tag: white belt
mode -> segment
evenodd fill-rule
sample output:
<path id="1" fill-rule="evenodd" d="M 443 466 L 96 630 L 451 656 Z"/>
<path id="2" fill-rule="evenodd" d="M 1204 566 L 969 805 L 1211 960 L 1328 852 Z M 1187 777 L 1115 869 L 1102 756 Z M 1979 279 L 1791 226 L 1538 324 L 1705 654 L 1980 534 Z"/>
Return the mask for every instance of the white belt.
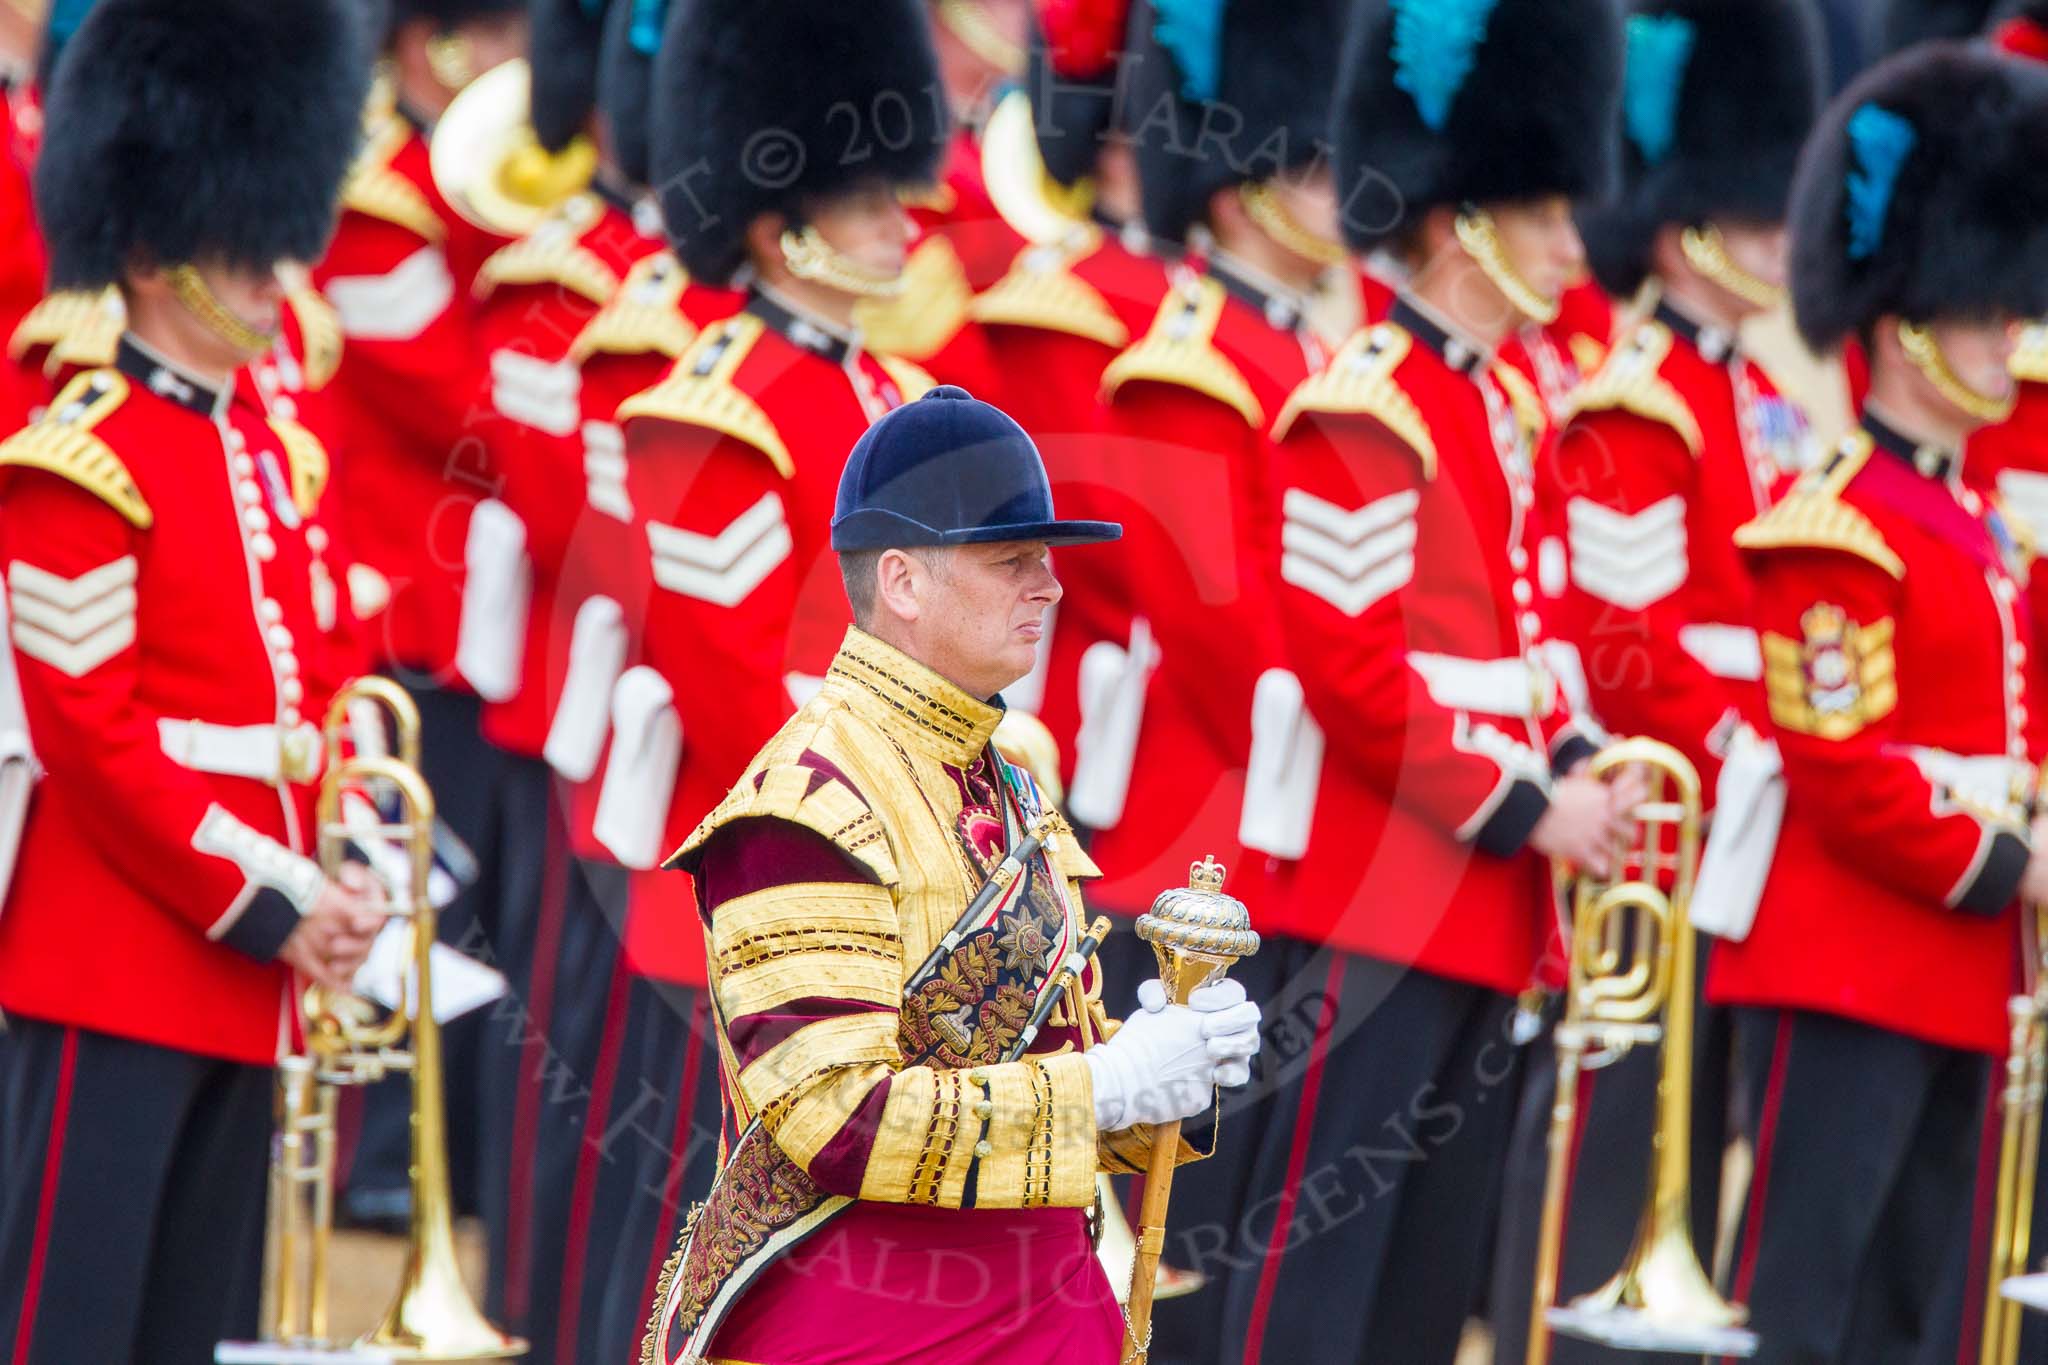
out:
<path id="1" fill-rule="evenodd" d="M 2035 772 L 2029 764 L 2002 754 L 1964 755 L 1930 747 L 1908 746 L 1902 749 L 1931 784 L 1946 790 L 1952 797 L 1995 813 L 2019 818 L 2019 810 L 2032 798 Z"/>
<path id="2" fill-rule="evenodd" d="M 1686 652 L 1711 674 L 1724 680 L 1753 682 L 1762 679 L 1762 661 L 1758 636 L 1753 628 L 1721 624 L 1697 623 L 1680 627 L 1679 642 Z"/>
<path id="3" fill-rule="evenodd" d="M 227 726 L 195 720 L 165 719 L 157 721 L 162 752 L 181 766 L 199 772 L 248 778 L 275 784 L 282 780 L 295 783 L 310 782 L 320 771 L 323 739 L 318 728 L 304 722 L 288 730 L 274 724 Z"/>
<path id="4" fill-rule="evenodd" d="M 1556 708 L 1557 682 L 1542 665 L 1519 657 L 1481 660 L 1409 650 L 1407 660 L 1423 680 L 1433 701 L 1449 709 L 1490 715 L 1532 718 L 1547 716 Z"/>

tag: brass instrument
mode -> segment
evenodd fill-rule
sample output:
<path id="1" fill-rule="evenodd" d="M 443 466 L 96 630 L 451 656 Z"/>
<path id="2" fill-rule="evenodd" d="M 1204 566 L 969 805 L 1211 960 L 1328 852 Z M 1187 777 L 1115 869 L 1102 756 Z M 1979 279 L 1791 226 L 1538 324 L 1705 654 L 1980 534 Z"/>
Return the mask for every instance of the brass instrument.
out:
<path id="1" fill-rule="evenodd" d="M 2023 955 L 2027 991 L 2008 1000 L 2010 1043 L 2000 1095 L 2001 1139 L 1984 1323 L 1980 1342 L 1979 1365 L 2015 1365 L 2021 1343 L 2022 1307 L 2048 1312 L 2048 1271 L 2027 1274 L 2041 1145 L 2044 1101 L 2048 1099 L 2048 969 L 2048 904 L 2029 906 L 2031 938 Z M 2048 764 L 2036 780 L 2037 792 L 2048 778 Z"/>
<path id="2" fill-rule="evenodd" d="M 1244 904 L 1222 891 L 1226 869 L 1210 858 L 1192 866 L 1188 886 L 1163 891 L 1135 926 L 1140 938 L 1153 945 L 1169 1002 L 1184 1005 L 1195 989 L 1222 978 L 1232 964 L 1257 952 L 1260 941 Z M 1151 1339 L 1151 1312 L 1182 1123 L 1176 1121 L 1156 1126 L 1140 1212 L 1136 1256 L 1126 1303 L 1126 1333 L 1120 1365 L 1146 1365 Z"/>
<path id="3" fill-rule="evenodd" d="M 1701 787 L 1693 765 L 1673 747 L 1637 737 L 1607 746 L 1591 761 L 1591 775 L 1604 780 L 1635 766 L 1650 775 L 1650 792 L 1633 813 L 1634 837 L 1620 850 L 1612 880 L 1581 875 L 1574 886 L 1567 995 L 1556 1032 L 1557 1080 L 1549 1137 L 1527 1365 L 1547 1365 L 1552 1332 L 1615 1347 L 1696 1355 L 1752 1355 L 1758 1340 L 1745 1326 L 1747 1309 L 1721 1298 L 1704 1270 L 1690 1232 L 1690 1174 L 1695 938 L 1688 915 L 1701 844 Z M 1607 1284 L 1561 1308 L 1554 1306 L 1581 1071 L 1609 1064 L 1639 1044 L 1662 1043 L 1648 1199 L 1629 1257 Z M 1666 872 L 1672 877 L 1669 893 L 1659 885 Z"/>
<path id="4" fill-rule="evenodd" d="M 339 690 L 322 724 L 327 760 L 316 805 L 319 862 L 330 880 L 338 877 L 350 841 L 365 837 L 392 840 L 404 848 L 410 864 L 404 904 L 390 912 L 409 921 L 412 1005 L 383 1014 L 359 997 L 312 985 L 301 998 L 306 1047 L 278 1064 L 278 1129 L 272 1159 L 264 1337 L 260 1343 L 222 1343 L 215 1355 L 219 1362 L 388 1361 L 506 1361 L 525 1354 L 528 1344 L 490 1325 L 469 1296 L 456 1259 L 448 1168 L 440 1028 L 434 1016 L 430 965 L 437 915 L 427 890 L 433 865 L 434 798 L 418 771 L 419 716 L 410 696 L 389 679 L 362 676 Z M 396 1071 L 411 1075 L 411 1208 L 407 1259 L 399 1290 L 378 1324 L 351 1346 L 337 1347 L 331 1339 L 328 1278 L 334 1197 L 338 1087 L 370 1083 Z M 359 743 L 353 756 L 343 756 L 353 712 L 392 723 L 398 757 L 367 753 L 375 744 Z M 344 797 L 359 788 L 389 792 L 397 800 L 396 816 L 367 825 L 343 812 Z"/>
<path id="5" fill-rule="evenodd" d="M 462 88 L 436 122 L 429 141 L 430 170 L 436 187 L 464 220 L 503 237 L 522 237 L 536 229 L 551 210 L 588 186 L 597 169 L 597 150 L 589 138 L 579 135 L 560 152 L 552 155 L 539 144 L 530 121 L 531 75 L 527 61 L 516 58 L 497 65 Z"/>

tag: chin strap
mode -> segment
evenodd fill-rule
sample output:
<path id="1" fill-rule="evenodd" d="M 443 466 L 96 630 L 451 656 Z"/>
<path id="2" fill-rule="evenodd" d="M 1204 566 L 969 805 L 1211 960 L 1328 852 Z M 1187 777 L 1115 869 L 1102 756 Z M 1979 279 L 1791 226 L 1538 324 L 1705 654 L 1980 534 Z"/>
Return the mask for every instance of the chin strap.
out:
<path id="1" fill-rule="evenodd" d="M 1560 300 L 1542 294 L 1523 277 L 1508 257 L 1491 215 L 1482 209 L 1468 206 L 1457 217 L 1455 227 L 1457 240 L 1465 252 L 1517 310 L 1534 323 L 1545 326 L 1556 320 L 1561 310 Z"/>
<path id="2" fill-rule="evenodd" d="M 273 343 L 272 336 L 250 325 L 220 301 L 193 265 L 181 264 L 169 268 L 164 275 L 177 300 L 212 333 L 233 347 L 253 357 L 267 351 Z"/>
<path id="3" fill-rule="evenodd" d="M 1753 306 L 1767 310 L 1778 308 L 1785 300 L 1785 289 L 1744 269 L 1733 260 L 1717 227 L 1707 224 L 1684 229 L 1681 238 L 1681 250 L 1688 263 L 1704 277 Z"/>
<path id="4" fill-rule="evenodd" d="M 469 85 L 476 75 L 473 52 L 468 39 L 458 32 L 451 31 L 438 34 L 428 40 L 425 53 L 430 72 L 435 80 L 451 92 L 457 92 Z"/>
<path id="5" fill-rule="evenodd" d="M 780 237 L 779 245 L 787 267 L 798 277 L 856 297 L 891 298 L 901 295 L 904 285 L 901 273 L 884 275 L 867 267 L 833 247 L 811 225 L 798 229 L 786 229 Z"/>
<path id="6" fill-rule="evenodd" d="M 1307 228 L 1291 213 L 1269 183 L 1245 183 L 1238 188 L 1239 199 L 1249 218 L 1276 243 L 1289 252 L 1325 270 L 1344 264 L 1348 257 L 1345 246 Z"/>
<path id="7" fill-rule="evenodd" d="M 1954 370 L 1931 329 L 1924 324 L 1902 320 L 1898 326 L 1898 337 L 1904 352 L 1944 399 L 1976 421 L 1991 424 L 2002 422 L 2012 414 L 2017 400 L 2016 389 L 2001 398 L 1986 395 L 1968 385 Z"/>

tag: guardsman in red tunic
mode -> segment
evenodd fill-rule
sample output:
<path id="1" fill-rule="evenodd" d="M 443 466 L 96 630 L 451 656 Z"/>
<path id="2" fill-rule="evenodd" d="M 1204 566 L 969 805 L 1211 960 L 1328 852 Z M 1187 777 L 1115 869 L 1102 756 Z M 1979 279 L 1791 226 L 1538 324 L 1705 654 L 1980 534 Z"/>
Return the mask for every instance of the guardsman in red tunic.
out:
<path id="1" fill-rule="evenodd" d="M 1708 998 L 1732 1006 L 1757 1163 L 1731 1288 L 1748 1303 L 1764 1361 L 1957 1360 L 1982 1317 L 1981 1285 L 1965 1290 L 1990 1229 L 1972 1224 L 1992 1060 L 2008 1051 L 2006 1000 L 2022 985 L 2022 931 L 2014 902 L 2048 899 L 2048 864 L 2029 816 L 2042 735 L 2025 680 L 2034 649 L 2018 547 L 2001 517 L 1963 479 L 1958 452 L 1967 433 L 2010 412 L 2012 321 L 2048 312 L 2048 201 L 2030 170 L 2048 139 L 2048 70 L 1983 48 L 1938 44 L 1904 53 L 1867 72 L 1831 103 L 1802 158 L 1790 213 L 1793 304 L 1802 335 L 1822 354 L 1859 334 L 1869 346 L 1870 390 L 1857 428 L 1736 539 L 1751 563 L 1770 728 L 1782 755 L 1788 792 L 1776 851 L 1748 937 L 1716 945 Z"/>
<path id="2" fill-rule="evenodd" d="M 1537 393 L 1495 354 L 1515 329 L 1548 321 L 1585 262 L 1569 202 L 1606 190 L 1616 162 L 1623 34 L 1613 7 L 1590 0 L 1513 0 L 1459 9 L 1395 0 L 1357 12 L 1335 106 L 1337 188 L 1346 238 L 1360 254 L 1380 251 L 1406 271 L 1387 320 L 1364 327 L 1280 409 L 1272 484 L 1280 513 L 1271 550 L 1293 713 L 1260 716 L 1291 741 L 1276 761 L 1274 809 L 1306 830 L 1301 854 L 1274 872 L 1264 923 L 1307 944 L 1294 966 L 1297 995 L 1274 998 L 1267 1013 L 1296 1025 L 1267 1048 L 1277 1110 L 1253 1169 L 1257 1264 L 1234 1285 L 1224 1336 L 1252 1360 L 1451 1362 L 1483 1276 L 1528 1029 L 1516 1008 L 1557 928 L 1546 858 L 1598 865 L 1631 792 L 1603 787 L 1575 770 L 1595 741 L 1560 697 L 1535 599 L 1535 448 L 1549 422 Z"/>
<path id="3" fill-rule="evenodd" d="M 823 534 L 844 456 L 872 420 L 925 386 L 915 367 L 869 354 L 851 325 L 857 301 L 889 294 L 902 268 L 908 228 L 896 192 L 933 174 L 945 128 L 927 119 L 901 149 L 852 166 L 840 163 L 845 119 L 828 111 L 843 99 L 864 108 L 937 79 L 920 6 L 909 1 L 828 19 L 816 10 L 699 0 L 671 8 L 655 71 L 653 166 L 674 258 L 697 284 L 746 287 L 739 311 L 703 324 L 668 372 L 617 407 L 623 458 L 591 493 L 625 523 L 614 548 L 632 562 L 610 566 L 616 627 L 589 630 L 590 657 L 609 652 L 617 681 L 607 695 L 610 735 L 589 832 L 613 861 L 633 871 L 625 944 L 636 970 L 662 983 L 702 984 L 705 941 L 688 879 L 654 875 L 655 865 L 721 798 L 736 771 L 822 677 L 847 620 Z M 762 127 L 790 132 L 787 184 L 764 174 L 747 139 Z M 705 1077 L 685 1051 L 674 1065 L 684 1087 Z M 678 1160 L 659 1182 L 672 1198 L 685 1170 Z M 700 1155 L 685 1132 L 679 1156 Z M 571 689 L 584 656 L 570 660 Z M 737 68 L 719 53 L 747 54 Z M 670 1116 L 681 1130 L 690 1108 Z"/>
<path id="4" fill-rule="evenodd" d="M 1255 711 L 1262 674 L 1279 664 L 1280 644 L 1264 556 L 1273 537 L 1269 431 L 1294 389 L 1324 363 L 1330 349 L 1309 323 L 1314 294 L 1347 263 L 1322 139 L 1335 86 L 1342 4 L 1293 0 L 1224 14 L 1216 64 L 1206 68 L 1166 21 L 1134 30 L 1123 99 L 1149 238 L 1187 256 L 1169 267 L 1127 343 L 1100 372 L 1103 431 L 1076 479 L 1076 508 L 1126 526 L 1126 543 L 1111 565 L 1126 608 L 1113 633 L 1081 644 L 1055 625 L 1057 685 L 1077 694 L 1080 725 L 1067 805 L 1109 874 L 1094 890 L 1100 907 L 1134 917 L 1192 847 L 1228 866 L 1228 887 L 1270 925 L 1275 910 L 1263 885 L 1268 850 L 1256 822 L 1271 794 L 1253 789 Z M 1166 1359 L 1213 1349 L 1236 1267 L 1253 1261 L 1240 1225 L 1264 1108 L 1233 1104 L 1217 1159 L 1175 1207 L 1168 1260 L 1207 1277 L 1204 1289 L 1161 1310 L 1156 1341 Z M 1142 942 L 1114 938 L 1104 964 L 1113 989 L 1127 989 L 1151 970 Z M 1277 994 L 1288 953 L 1279 940 L 1240 970 L 1254 995 Z M 1233 136 L 1196 136 L 1237 119 Z"/>
<path id="5" fill-rule="evenodd" d="M 0 444 L 0 542 L 11 647 L 6 661 L 10 884 L 0 914 L 0 1095 L 0 1357 L 30 1365 L 99 1361 L 200 1365 L 220 1338 L 254 1333 L 261 1269 L 274 1058 L 290 1038 L 300 986 L 348 982 L 383 917 L 361 894 L 328 882 L 311 856 L 313 791 L 322 757 L 317 725 L 334 682 L 323 649 L 339 610 L 339 566 L 311 534 L 328 464 L 314 436 L 236 391 L 235 372 L 269 348 L 285 295 L 276 267 L 317 257 L 328 236 L 369 73 L 352 6 L 231 0 L 200 10 L 167 0 L 104 0 L 77 32 L 50 97 L 51 125 L 36 177 L 56 288 L 123 291 L 128 323 L 111 365 L 73 376 L 42 419 Z"/>
<path id="6" fill-rule="evenodd" d="M 0 13 L 0 261 L 0 329 L 10 334 L 44 294 L 45 254 L 34 214 L 30 178 L 43 122 L 36 82 L 39 29 L 33 8 L 10 6 Z M 0 367 L 0 423 L 10 427 L 25 422 L 44 394 L 34 379 L 13 367 Z"/>
<path id="7" fill-rule="evenodd" d="M 1079 511 L 1104 492 L 1104 472 L 1115 460 L 1100 430 L 1102 371 L 1153 321 L 1165 283 L 1164 265 L 1142 223 L 1135 157 L 1122 127 L 1135 102 L 1127 98 L 1133 46 L 1124 45 L 1128 5 L 1119 0 L 1096 4 L 1042 5 L 1024 88 L 1007 95 L 986 126 L 993 191 L 1026 242 L 1001 278 L 975 298 L 972 308 L 1004 373 L 1031 378 L 1006 389 L 1002 405 L 1037 442 L 1060 497 Z M 1078 716 L 1078 662 L 1088 646 L 1100 640 L 1127 641 L 1130 615 L 1127 576 L 1113 571 L 1077 575 L 1067 583 L 1035 673 L 1005 693 L 1010 706 L 1037 713 L 1060 746 L 1063 773 L 1070 773 Z"/>
<path id="8" fill-rule="evenodd" d="M 498 815 L 493 752 L 479 736 L 479 701 L 463 682 L 454 663 L 469 515 L 503 478 L 488 459 L 473 285 L 480 264 L 505 241 L 459 216 L 434 185 L 425 134 L 456 92 L 477 74 L 525 51 L 527 27 L 523 0 L 391 0 L 377 36 L 390 78 L 375 89 L 360 125 L 360 152 L 345 187 L 341 223 L 313 278 L 338 314 L 347 346 L 331 389 L 341 440 L 333 454 L 337 534 L 357 561 L 380 578 L 385 607 L 373 620 L 375 661 L 411 691 L 423 719 L 422 771 L 438 795 L 440 819 L 488 866 L 496 861 Z M 408 1101 L 401 1077 L 367 1089 L 363 1127 L 342 1196 L 344 1216 L 402 1228 L 407 1200 Z M 445 909 L 439 924 L 444 940 L 477 949 L 496 927 L 495 877 L 482 877 Z M 448 1032 L 449 1072 L 464 1076 L 484 1022 L 476 1016 Z M 453 1158 L 459 1178 L 470 1168 L 471 1106 L 458 1102 L 452 1109 Z"/>
<path id="9" fill-rule="evenodd" d="M 1541 474 L 1563 512 L 1566 556 L 1545 566 L 1563 588 L 1560 627 L 1572 644 L 1591 707 L 1610 732 L 1665 740 L 1695 764 L 1722 833 L 1741 830 L 1779 766 L 1762 736 L 1768 730 L 1748 571 L 1732 533 L 1767 509 L 1785 471 L 1799 468 L 1803 421 L 1735 340 L 1742 321 L 1784 302 L 1784 210 L 1796 156 L 1823 98 L 1813 17 L 1795 0 L 1638 0 L 1628 22 L 1623 195 L 1580 219 L 1596 276 L 1609 297 L 1626 302 L 1653 288 L 1650 313 L 1627 327 L 1574 395 L 1558 446 Z M 1560 1301 L 1597 1288 L 1622 1264 L 1641 1215 L 1660 1055 L 1644 1049 L 1594 1074 L 1594 1090 L 1582 1093 L 1576 1170 L 1558 1290 Z M 1491 1311 L 1501 1360 L 1524 1359 L 1552 1098 L 1552 1051 L 1539 1049 L 1518 1120 Z M 1727 1096 L 1728 1038 L 1724 1015 L 1701 1014 L 1692 1135 L 1701 1255 L 1712 1257 Z M 1557 1338 L 1550 1350 L 1557 1363 L 1612 1360 L 1613 1349 Z M 1693 902 L 1696 921 L 1720 907 L 1704 894 Z"/>

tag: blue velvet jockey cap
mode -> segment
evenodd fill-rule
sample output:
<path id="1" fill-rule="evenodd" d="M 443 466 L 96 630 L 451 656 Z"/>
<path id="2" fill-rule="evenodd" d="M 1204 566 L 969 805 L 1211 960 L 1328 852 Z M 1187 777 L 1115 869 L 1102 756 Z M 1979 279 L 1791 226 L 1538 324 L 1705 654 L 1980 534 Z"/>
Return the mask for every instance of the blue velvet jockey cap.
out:
<path id="1" fill-rule="evenodd" d="M 839 485 L 832 525 L 832 545 L 835 552 L 1012 541 L 1042 541 L 1061 546 L 1116 540 L 1123 530 L 1116 522 L 1056 519 L 1048 476 L 1035 444 L 1013 418 L 957 386 L 942 385 L 882 417 L 868 429 L 850 454 Z"/>

